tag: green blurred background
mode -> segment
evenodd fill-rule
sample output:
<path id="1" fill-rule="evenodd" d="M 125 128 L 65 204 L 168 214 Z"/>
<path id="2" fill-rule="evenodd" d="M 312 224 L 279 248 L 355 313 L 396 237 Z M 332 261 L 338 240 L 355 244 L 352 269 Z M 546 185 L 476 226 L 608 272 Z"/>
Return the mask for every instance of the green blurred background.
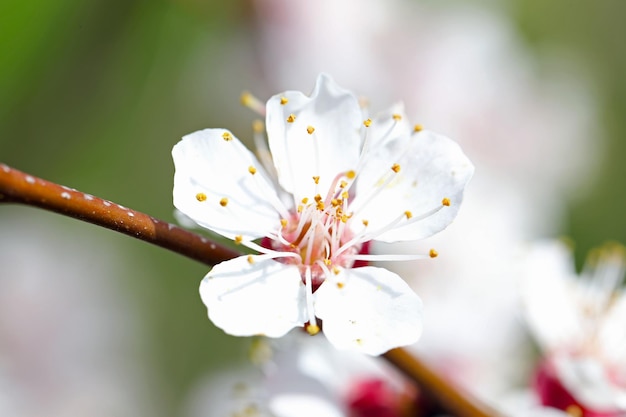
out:
<path id="1" fill-rule="evenodd" d="M 3 0 L 0 4 L 0 160 L 16 168 L 174 222 L 171 195 L 173 172 L 170 150 L 182 135 L 204 127 L 228 127 L 241 137 L 249 136 L 252 114 L 239 106 L 239 93 L 247 88 L 265 98 L 267 87 L 253 85 L 255 68 L 237 64 L 237 54 L 252 54 L 252 12 L 247 1 L 222 2 L 193 0 L 91 0 L 24 1 Z M 622 0 L 568 1 L 513 0 L 505 5 L 525 40 L 539 57 L 547 56 L 554 47 L 563 48 L 582 61 L 595 89 L 602 126 L 608 136 L 600 174 L 593 188 L 569 204 L 566 234 L 576 240 L 579 258 L 590 248 L 610 239 L 626 242 L 623 216 L 626 211 L 626 193 L 622 192 L 626 175 L 626 146 L 622 138 L 626 132 L 626 55 L 624 46 L 626 5 Z M 137 262 L 125 277 L 115 277 L 138 305 L 149 348 L 143 353 L 152 371 L 155 398 L 165 415 L 175 415 L 191 385 L 206 372 L 244 358 L 247 342 L 226 336 L 210 324 L 198 295 L 198 284 L 208 268 L 181 257 L 106 230 L 44 213 L 67 228 L 67 233 L 78 240 L 87 235 L 116 247 Z M 33 208 L 1 207 L 0 216 L 16 209 L 39 216 Z M 243 50 L 233 51 L 233 45 L 239 45 Z"/>

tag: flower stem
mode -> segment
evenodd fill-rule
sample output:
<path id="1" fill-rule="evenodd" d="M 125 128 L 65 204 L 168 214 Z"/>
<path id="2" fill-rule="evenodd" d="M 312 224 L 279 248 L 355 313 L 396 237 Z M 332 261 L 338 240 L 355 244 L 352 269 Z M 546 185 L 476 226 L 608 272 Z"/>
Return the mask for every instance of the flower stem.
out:
<path id="1" fill-rule="evenodd" d="M 104 227 L 159 246 L 210 266 L 223 261 L 237 257 L 240 253 L 211 240 L 140 212 L 129 209 L 115 203 L 35 177 L 0 163 L 0 203 L 12 203 L 30 205 Z M 468 396 L 460 392 L 419 360 L 404 349 L 399 348 L 388 352 L 384 356 L 388 361 L 410 379 L 419 385 L 423 392 L 446 411 L 458 417 L 496 417 L 496 413 L 480 406 Z"/>

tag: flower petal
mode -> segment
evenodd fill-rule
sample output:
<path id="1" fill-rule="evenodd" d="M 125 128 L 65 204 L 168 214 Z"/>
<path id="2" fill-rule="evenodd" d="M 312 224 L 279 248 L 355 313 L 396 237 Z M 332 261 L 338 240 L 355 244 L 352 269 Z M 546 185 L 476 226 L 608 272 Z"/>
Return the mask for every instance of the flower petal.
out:
<path id="1" fill-rule="evenodd" d="M 318 317 L 323 320 L 323 331 L 329 341 L 338 349 L 350 349 L 373 355 L 381 354 L 392 348 L 411 344 L 417 341 L 422 331 L 422 303 L 420 299 L 399 276 L 383 268 L 371 267 L 363 267 L 354 269 L 340 269 L 338 274 L 328 278 L 315 293 L 315 310 Z"/>
<path id="2" fill-rule="evenodd" d="M 176 208 L 202 226 L 231 239 L 238 235 L 247 240 L 264 236 L 279 225 L 280 215 L 276 204 L 278 198 L 269 178 L 256 158 L 242 143 L 229 132 L 223 129 L 205 129 L 186 136 L 174 146 L 172 152 L 175 168 L 173 199 Z"/>
<path id="3" fill-rule="evenodd" d="M 520 272 L 521 280 L 520 290 L 522 299 L 524 303 L 526 320 L 532 333 L 542 348 L 544 352 L 550 352 L 564 346 L 579 346 L 588 337 L 584 331 L 575 293 L 577 279 L 572 254 L 563 243 L 556 241 L 545 241 L 536 243 L 530 247 L 524 258 L 524 264 Z"/>
<path id="4" fill-rule="evenodd" d="M 442 230 L 450 224 L 459 210 L 465 187 L 473 174 L 474 167 L 456 143 L 445 137 L 429 131 L 421 131 L 411 136 L 400 137 L 384 144 L 366 162 L 362 170 L 358 173 L 356 198 L 353 203 L 355 224 L 361 224 L 363 220 L 367 220 L 369 230 L 374 234 L 373 239 L 389 242 L 423 239 Z M 448 200 L 449 206 L 443 204 L 444 198 Z"/>
<path id="5" fill-rule="evenodd" d="M 289 393 L 273 396 L 269 402 L 269 407 L 275 417 L 305 417 L 309 416 L 314 417 L 324 416 L 329 417 L 341 417 L 344 415 L 337 405 L 333 404 L 327 399 L 323 398 L 307 393 Z"/>
<path id="6" fill-rule="evenodd" d="M 236 336 L 264 335 L 270 337 L 281 337 L 294 327 L 303 326 L 306 320 L 304 287 L 297 267 L 257 256 L 242 256 L 216 265 L 203 280 L 200 286 L 200 293 L 203 303 L 207 306 L 209 317 L 213 323 L 229 334 Z"/>
<path id="7" fill-rule="evenodd" d="M 311 197 L 318 193 L 325 195 L 337 174 L 356 168 L 359 157 L 361 142 L 359 131 L 362 126 L 363 118 L 357 99 L 353 94 L 340 88 L 326 74 L 321 74 L 310 98 L 298 91 L 289 91 L 272 97 L 267 103 L 267 116 L 266 121 L 269 146 L 273 156 L 280 183 L 284 189 L 292 193 L 297 201 L 304 197 Z M 313 176 L 320 177 L 318 185 L 313 182 Z M 311 134 L 306 130 L 310 127 L 314 129 Z"/>

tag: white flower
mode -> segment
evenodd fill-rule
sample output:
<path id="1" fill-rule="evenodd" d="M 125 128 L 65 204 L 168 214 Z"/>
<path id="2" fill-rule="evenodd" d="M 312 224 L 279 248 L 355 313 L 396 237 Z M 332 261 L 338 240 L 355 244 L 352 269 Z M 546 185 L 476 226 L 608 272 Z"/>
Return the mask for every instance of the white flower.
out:
<path id="1" fill-rule="evenodd" d="M 626 311 L 626 294 L 619 288 L 626 266 L 623 247 L 609 246 L 593 253 L 580 276 L 576 274 L 569 251 L 560 243 L 544 243 L 532 248 L 524 275 L 523 295 L 526 302 L 527 322 L 544 352 L 544 360 L 537 373 L 535 388 L 542 403 L 564 409 L 576 407 L 584 416 L 622 416 L 626 411 Z"/>
<path id="2" fill-rule="evenodd" d="M 320 330 L 316 318 L 323 320 L 324 332 L 331 343 L 339 348 L 351 348 L 371 354 L 379 354 L 391 348 L 414 343 L 421 333 L 421 300 L 399 276 L 385 269 L 370 266 L 353 268 L 355 261 L 409 259 L 424 258 L 430 254 L 376 256 L 367 254 L 367 242 L 374 239 L 387 242 L 422 239 L 439 232 L 453 220 L 459 208 L 465 187 L 473 172 L 473 166 L 454 142 L 440 135 L 409 125 L 400 106 L 373 120 L 367 118 L 354 95 L 340 88 L 327 75 L 320 75 L 311 97 L 292 90 L 272 97 L 266 104 L 267 135 L 272 164 L 265 166 L 227 130 L 209 129 L 189 134 L 172 151 L 176 170 L 174 181 L 174 206 L 198 224 L 259 252 L 255 255 L 247 255 L 216 265 L 201 283 L 200 292 L 212 322 L 230 334 L 243 336 L 261 334 L 278 338 L 294 327 L 306 325 L 311 335 Z"/>

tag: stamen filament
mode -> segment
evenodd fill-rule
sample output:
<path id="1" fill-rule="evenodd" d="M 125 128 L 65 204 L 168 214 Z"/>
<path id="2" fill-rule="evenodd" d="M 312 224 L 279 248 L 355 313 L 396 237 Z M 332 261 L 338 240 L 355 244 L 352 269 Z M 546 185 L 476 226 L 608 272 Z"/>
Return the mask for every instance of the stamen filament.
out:
<path id="1" fill-rule="evenodd" d="M 317 326 L 317 323 L 313 303 L 312 278 L 311 269 L 308 265 L 305 270 L 305 276 L 306 298 L 307 310 L 309 318 L 309 326 Z"/>

